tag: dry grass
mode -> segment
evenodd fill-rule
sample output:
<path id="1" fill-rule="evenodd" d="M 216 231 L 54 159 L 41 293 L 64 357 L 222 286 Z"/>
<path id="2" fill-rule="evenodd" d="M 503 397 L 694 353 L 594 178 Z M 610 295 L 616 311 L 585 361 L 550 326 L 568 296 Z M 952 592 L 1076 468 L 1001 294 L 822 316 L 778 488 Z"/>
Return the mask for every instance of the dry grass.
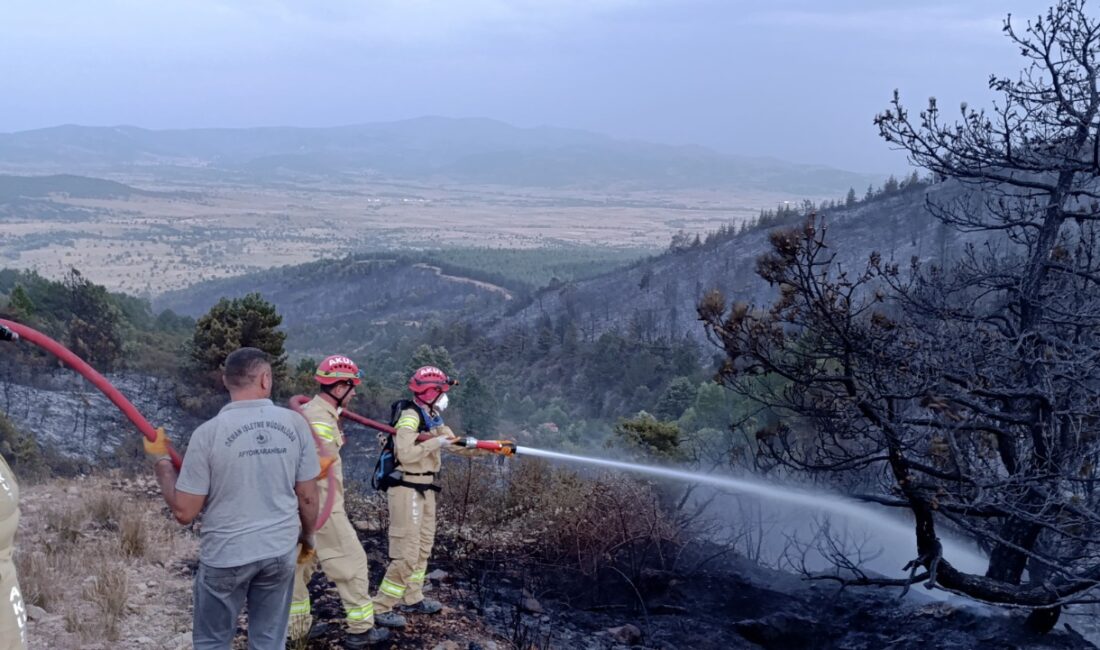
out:
<path id="1" fill-rule="evenodd" d="M 39 485 L 25 493 L 16 556 L 18 577 L 27 602 L 45 610 L 47 619 L 32 623 L 31 648 L 124 648 L 149 647 L 149 639 L 157 635 L 166 650 L 180 648 L 177 637 L 188 629 L 189 579 L 171 566 L 178 553 L 194 554 L 194 545 L 182 549 L 179 542 L 187 536 L 162 512 L 161 504 L 144 495 L 126 491 L 119 481 L 91 479 Z M 134 617 L 149 618 L 139 612 L 150 608 L 163 618 L 155 630 L 133 623 Z"/>
<path id="2" fill-rule="evenodd" d="M 151 517 L 148 512 L 126 512 L 121 519 L 119 533 L 120 549 L 125 556 L 143 559 L 153 564 L 164 565 L 172 558 L 176 548 L 176 532 L 178 528 L 175 524 L 164 517 Z"/>
<path id="3" fill-rule="evenodd" d="M 120 527 L 120 543 L 123 554 L 129 557 L 144 557 L 149 547 L 149 532 L 145 519 L 139 515 L 124 515 Z"/>
<path id="4" fill-rule="evenodd" d="M 67 572 L 62 558 L 49 556 L 43 551 L 34 550 L 29 552 L 17 552 L 15 556 L 16 569 L 22 593 L 26 602 L 49 611 L 53 610 L 55 605 L 65 595 L 61 585 Z"/>
<path id="5" fill-rule="evenodd" d="M 45 518 L 48 529 L 55 533 L 54 539 L 47 543 L 47 552 L 57 552 L 77 543 L 84 535 L 84 525 L 87 520 L 87 511 L 81 507 L 61 506 L 55 508 L 51 508 L 46 511 Z"/>
<path id="6" fill-rule="evenodd" d="M 84 498 L 84 506 L 93 524 L 102 528 L 117 529 L 120 521 L 123 517 L 125 508 L 124 501 L 118 494 L 114 494 L 103 491 L 97 491 Z"/>
<path id="7" fill-rule="evenodd" d="M 19 557 L 19 579 L 28 601 L 46 610 L 64 609 L 65 629 L 86 641 L 102 638 L 117 642 L 128 596 L 127 557 L 143 556 L 146 550 L 148 533 L 144 518 L 140 514 L 130 515 L 125 512 L 125 501 L 117 495 L 96 491 L 79 497 L 76 503 L 64 503 L 48 506 L 44 514 L 47 525 L 54 533 L 53 539 L 44 545 L 45 552 L 34 551 Z M 74 599 L 74 584 L 81 584 L 80 597 L 84 602 L 75 607 L 64 607 Z M 86 572 L 93 570 L 92 575 L 82 580 L 73 579 Z M 109 534 L 96 536 L 97 529 Z"/>
<path id="8" fill-rule="evenodd" d="M 86 625 L 80 632 L 95 631 L 96 635 L 116 642 L 119 638 L 120 623 L 126 611 L 129 593 L 129 580 L 124 562 L 105 562 L 98 567 L 96 573 L 84 587 L 82 593 L 84 599 L 94 605 L 101 615 L 95 618 L 97 625 Z"/>

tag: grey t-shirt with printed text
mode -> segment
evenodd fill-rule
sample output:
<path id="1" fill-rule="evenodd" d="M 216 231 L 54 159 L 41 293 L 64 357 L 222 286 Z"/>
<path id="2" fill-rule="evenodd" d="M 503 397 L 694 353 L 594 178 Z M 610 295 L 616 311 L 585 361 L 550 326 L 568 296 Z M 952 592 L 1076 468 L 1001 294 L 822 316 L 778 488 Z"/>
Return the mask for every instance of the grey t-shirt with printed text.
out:
<path id="1" fill-rule="evenodd" d="M 201 527 L 200 560 L 208 566 L 222 568 L 239 566 L 289 553 L 296 545 L 300 529 L 295 483 L 315 478 L 321 470 L 308 422 L 298 413 L 275 405 L 267 399 L 230 402 L 217 415 L 196 429 L 187 448 L 176 488 L 187 493 L 207 496 Z"/>

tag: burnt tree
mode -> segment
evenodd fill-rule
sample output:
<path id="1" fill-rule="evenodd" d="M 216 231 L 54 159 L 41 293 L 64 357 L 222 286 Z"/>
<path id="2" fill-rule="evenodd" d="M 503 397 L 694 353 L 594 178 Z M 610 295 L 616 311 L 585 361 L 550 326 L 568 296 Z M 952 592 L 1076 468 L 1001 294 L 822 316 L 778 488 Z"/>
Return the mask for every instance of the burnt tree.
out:
<path id="1" fill-rule="evenodd" d="M 911 510 L 916 522 L 918 581 L 986 601 L 1037 609 L 1046 625 L 1054 624 L 1059 605 L 1086 600 L 1100 581 L 1100 497 L 1095 490 L 1100 449 L 1100 153 L 1099 22 L 1086 14 L 1082 0 L 1064 0 L 1020 31 L 1007 19 L 1004 32 L 1030 62 L 1019 78 L 989 80 L 1000 99 L 989 112 L 963 108 L 959 121 L 945 122 L 934 100 L 914 119 L 896 96 L 890 109 L 875 118 L 881 135 L 939 180 L 925 197 L 930 213 L 970 243 L 946 268 L 915 261 L 902 269 L 873 255 L 865 268 L 844 270 L 835 265 L 820 221 L 772 235 L 772 252 L 759 260 L 758 273 L 779 289 L 779 298 L 766 309 L 727 304 L 720 295 L 710 294 L 698 308 L 710 336 L 727 354 L 720 381 L 787 416 L 783 424 L 758 434 L 763 453 L 795 469 L 843 475 L 846 486 L 872 486 L 868 499 Z M 946 527 L 969 534 L 986 549 L 990 563 L 984 575 L 962 573 L 942 553 L 937 531 Z"/>

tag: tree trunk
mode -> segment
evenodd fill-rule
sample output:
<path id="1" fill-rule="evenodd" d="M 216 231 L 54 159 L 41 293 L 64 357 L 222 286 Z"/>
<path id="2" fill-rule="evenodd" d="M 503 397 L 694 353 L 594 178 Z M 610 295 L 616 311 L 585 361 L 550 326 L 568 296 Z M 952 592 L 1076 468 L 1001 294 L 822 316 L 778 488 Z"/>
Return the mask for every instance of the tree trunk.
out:
<path id="1" fill-rule="evenodd" d="M 1016 548 L 1032 549 L 1041 531 L 1040 527 L 1015 520 L 1008 520 L 1002 526 L 999 536 L 1011 544 L 1000 543 L 995 545 L 990 555 L 990 562 L 985 576 L 990 578 L 1011 584 L 1020 584 L 1023 572 L 1027 565 L 1028 556 Z"/>
<path id="2" fill-rule="evenodd" d="M 1033 610 L 1028 616 L 1025 623 L 1027 628 L 1031 631 L 1040 634 L 1044 634 L 1051 631 L 1058 622 L 1062 610 L 1061 606 L 1056 606 L 1051 608 L 1037 609 Z"/>

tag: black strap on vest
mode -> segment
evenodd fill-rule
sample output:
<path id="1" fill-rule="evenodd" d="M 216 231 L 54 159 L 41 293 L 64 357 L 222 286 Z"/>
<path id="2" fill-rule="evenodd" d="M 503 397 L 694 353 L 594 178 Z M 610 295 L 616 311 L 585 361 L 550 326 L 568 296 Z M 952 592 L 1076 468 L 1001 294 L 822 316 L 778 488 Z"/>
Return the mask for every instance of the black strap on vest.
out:
<path id="1" fill-rule="evenodd" d="M 422 494 L 426 491 L 441 492 L 441 487 L 433 483 L 423 484 L 414 483 L 402 480 L 391 481 L 391 486 L 398 486 L 411 488 L 416 490 Z"/>
<path id="2" fill-rule="evenodd" d="M 395 427 L 400 417 L 401 412 L 408 409 L 416 410 L 420 423 L 418 427 L 418 432 L 422 433 L 431 431 L 425 420 L 423 411 L 412 400 L 398 400 L 391 405 L 391 414 L 390 425 Z"/>
<path id="3" fill-rule="evenodd" d="M 437 472 L 425 472 L 417 473 L 400 470 L 400 460 L 396 455 L 395 445 L 392 436 L 387 438 L 386 445 L 393 455 L 394 471 L 386 476 L 383 480 L 379 481 L 380 489 L 397 486 L 412 488 L 422 494 L 427 491 L 440 492 L 442 488 L 434 483 L 422 484 L 405 481 L 403 476 L 436 476 Z M 418 414 L 420 422 L 418 428 L 419 432 L 429 432 L 422 411 L 412 400 L 399 400 L 391 405 L 391 426 L 395 426 L 400 417 L 401 412 L 407 409 L 414 409 Z M 403 478 L 397 478 L 393 475 L 401 476 Z"/>

